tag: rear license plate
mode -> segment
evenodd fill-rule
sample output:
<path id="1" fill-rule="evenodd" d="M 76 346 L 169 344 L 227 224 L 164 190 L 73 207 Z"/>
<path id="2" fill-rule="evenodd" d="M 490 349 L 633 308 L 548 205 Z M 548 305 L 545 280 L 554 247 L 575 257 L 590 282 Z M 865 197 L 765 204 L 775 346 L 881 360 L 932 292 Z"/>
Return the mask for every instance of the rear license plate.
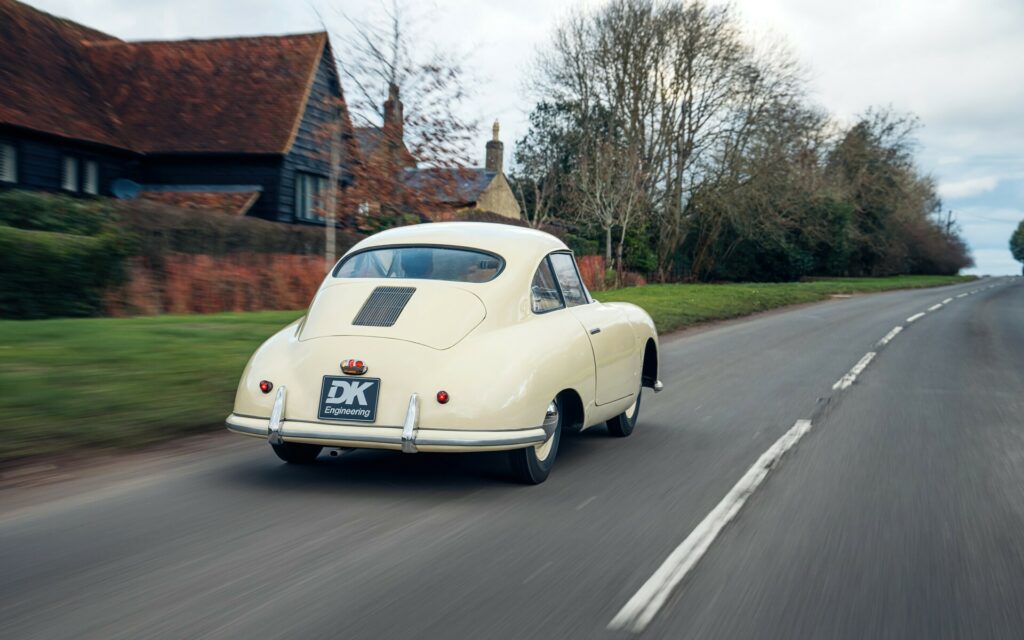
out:
<path id="1" fill-rule="evenodd" d="M 322 420 L 351 421 L 373 423 L 375 419 L 381 379 L 373 378 L 334 376 L 324 376 L 320 399 L 318 418 Z"/>

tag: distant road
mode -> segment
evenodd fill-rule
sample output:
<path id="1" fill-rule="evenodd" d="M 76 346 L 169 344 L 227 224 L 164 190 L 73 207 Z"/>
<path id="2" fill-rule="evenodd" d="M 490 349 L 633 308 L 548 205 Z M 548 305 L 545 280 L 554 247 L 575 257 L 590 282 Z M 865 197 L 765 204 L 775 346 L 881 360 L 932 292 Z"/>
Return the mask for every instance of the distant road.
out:
<path id="1" fill-rule="evenodd" d="M 509 484 L 501 457 L 356 452 L 306 468 L 286 467 L 259 441 L 225 436 L 208 449 L 52 486 L 0 493 L 0 638 L 631 638 L 909 638 L 1020 638 L 1024 633 L 1024 279 L 1008 278 L 832 301 L 669 337 L 663 342 L 662 395 L 645 394 L 640 424 L 630 439 L 612 439 L 601 429 L 565 438 L 548 482 L 535 488 Z M 773 452 L 784 452 L 760 473 L 755 464 Z"/>

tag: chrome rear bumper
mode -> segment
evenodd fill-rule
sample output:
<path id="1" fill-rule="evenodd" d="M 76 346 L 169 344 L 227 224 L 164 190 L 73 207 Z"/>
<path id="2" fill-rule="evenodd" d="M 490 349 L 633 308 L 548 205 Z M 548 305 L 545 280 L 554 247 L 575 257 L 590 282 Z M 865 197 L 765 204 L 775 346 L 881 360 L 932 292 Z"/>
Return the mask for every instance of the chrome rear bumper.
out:
<path id="1" fill-rule="evenodd" d="M 557 425 L 558 413 L 552 414 L 550 406 L 543 425 L 534 428 L 499 430 L 451 430 L 419 428 L 419 402 L 417 393 L 411 393 L 405 419 L 401 427 L 352 425 L 284 419 L 287 399 L 286 388 L 282 385 L 279 389 L 269 418 L 232 414 L 226 419 L 226 427 L 233 432 L 267 439 L 270 444 L 277 445 L 286 442 L 299 442 L 332 447 L 397 449 L 407 453 L 422 451 L 491 451 L 523 448 L 540 444 L 548 439 Z"/>
<path id="2" fill-rule="evenodd" d="M 273 436 L 281 442 L 301 442 L 326 446 L 358 448 L 379 448 L 406 451 L 492 451 L 522 448 L 543 443 L 549 437 L 544 427 L 501 430 L 450 430 L 413 428 L 410 436 L 407 427 L 361 426 L 290 420 L 279 421 Z M 269 419 L 233 414 L 226 419 L 226 427 L 235 433 L 268 439 L 272 437 Z"/>

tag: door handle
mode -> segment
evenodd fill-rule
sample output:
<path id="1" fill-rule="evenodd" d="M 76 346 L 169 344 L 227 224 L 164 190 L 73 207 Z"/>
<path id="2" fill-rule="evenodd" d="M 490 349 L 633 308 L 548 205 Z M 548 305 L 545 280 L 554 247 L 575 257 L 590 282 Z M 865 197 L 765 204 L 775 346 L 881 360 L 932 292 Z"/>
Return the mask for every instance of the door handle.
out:
<path id="1" fill-rule="evenodd" d="M 597 334 L 601 332 L 601 328 L 597 327 L 590 330 L 590 334 L 592 335 Z"/>

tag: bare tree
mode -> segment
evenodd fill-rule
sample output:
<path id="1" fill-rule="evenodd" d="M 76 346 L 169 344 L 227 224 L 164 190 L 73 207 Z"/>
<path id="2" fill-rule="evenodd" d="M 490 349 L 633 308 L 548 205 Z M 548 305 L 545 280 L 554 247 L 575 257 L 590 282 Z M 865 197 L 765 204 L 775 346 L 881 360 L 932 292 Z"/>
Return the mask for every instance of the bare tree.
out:
<path id="1" fill-rule="evenodd" d="M 617 284 L 621 283 L 623 269 L 623 253 L 626 236 L 632 224 L 644 214 L 643 170 L 636 150 L 628 146 L 598 141 L 584 158 L 571 178 L 571 189 L 575 196 L 574 201 L 577 215 L 583 220 L 596 224 L 604 233 L 605 263 L 615 269 Z M 613 232 L 616 228 L 619 232 L 613 253 Z"/>
<path id="2" fill-rule="evenodd" d="M 656 87 L 652 81 L 651 70 L 656 67 L 662 35 L 654 4 L 641 0 L 619 0 L 609 4 L 597 15 L 576 14 L 569 17 L 555 32 L 551 50 L 538 60 L 534 88 L 545 95 L 565 113 L 575 132 L 568 137 L 574 155 L 562 168 L 567 186 L 568 206 L 580 219 L 594 224 L 603 231 L 606 262 L 621 278 L 625 240 L 634 225 L 646 218 L 651 206 L 651 195 L 657 180 L 656 162 L 657 142 L 651 135 L 656 119 Z M 619 232 L 617 242 L 612 241 L 615 229 Z"/>
<path id="3" fill-rule="evenodd" d="M 467 73 L 459 53 L 435 48 L 420 31 L 425 19 L 414 14 L 410 5 L 399 0 L 393 0 L 388 4 L 380 3 L 378 12 L 367 15 L 341 14 L 346 30 L 335 35 L 334 41 L 342 43 L 339 53 L 339 66 L 346 87 L 349 105 L 355 126 L 374 126 L 385 118 L 384 104 L 393 87 L 399 87 L 405 106 L 403 140 L 390 140 L 389 144 L 404 144 L 419 163 L 436 166 L 456 166 L 465 164 L 479 128 L 479 122 L 466 116 L 472 97 L 472 86 L 466 81 Z"/>
<path id="4" fill-rule="evenodd" d="M 647 0 L 614 0 L 593 14 L 573 14 L 556 30 L 550 50 L 544 52 L 538 62 L 534 90 L 573 111 L 573 121 L 585 137 L 606 141 L 582 145 L 580 157 L 592 158 L 596 148 L 628 148 L 637 158 L 638 170 L 628 182 L 635 185 L 637 209 L 644 217 L 650 216 L 656 228 L 659 278 L 666 279 L 677 251 L 691 226 L 693 193 L 716 178 L 726 145 L 735 144 L 743 122 L 736 114 L 757 101 L 751 92 L 772 90 L 768 83 L 757 81 L 750 48 L 742 42 L 737 22 L 727 7 L 711 7 L 700 1 L 658 3 Z"/>
<path id="5" fill-rule="evenodd" d="M 555 138 L 560 151 L 550 155 L 569 189 L 556 193 L 560 205 L 601 229 L 606 257 L 621 271 L 626 234 L 644 232 L 656 253 L 656 276 L 663 281 L 683 270 L 683 277 L 798 277 L 812 272 L 880 274 L 911 270 L 951 270 L 969 260 L 956 233 L 933 217 L 940 210 L 932 180 L 918 170 L 909 151 L 914 122 L 884 113 L 870 114 L 838 137 L 828 116 L 808 105 L 803 72 L 783 45 L 750 41 L 731 7 L 702 0 L 611 0 L 593 11 L 573 13 L 557 26 L 550 45 L 539 53 L 531 87 L 539 98 L 534 114 L 553 109 L 563 120 L 532 119 L 528 140 L 545 140 L 545 132 L 566 130 L 569 134 Z M 534 166 L 527 172 L 537 185 L 547 172 Z M 534 195 L 535 206 L 549 201 Z M 942 250 L 953 258 L 940 261 Z"/>

